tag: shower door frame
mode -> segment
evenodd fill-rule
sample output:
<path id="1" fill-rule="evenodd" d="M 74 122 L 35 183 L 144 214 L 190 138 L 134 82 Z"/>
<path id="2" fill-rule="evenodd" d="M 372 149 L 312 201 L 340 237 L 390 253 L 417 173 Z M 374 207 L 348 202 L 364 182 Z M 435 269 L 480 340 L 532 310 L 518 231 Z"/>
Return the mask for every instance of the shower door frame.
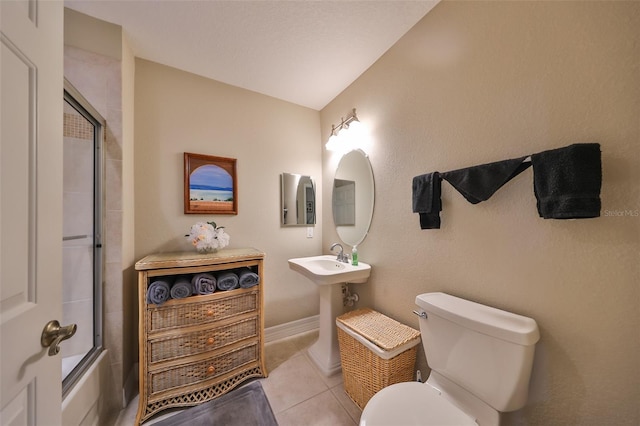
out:
<path id="1" fill-rule="evenodd" d="M 65 397 L 103 350 L 103 326 L 102 291 L 104 260 L 104 253 L 102 241 L 103 232 L 104 178 L 104 146 L 106 121 L 102 116 L 65 77 L 64 82 L 64 93 L 63 102 L 67 102 L 80 114 L 94 126 L 93 142 L 94 146 L 94 176 L 93 235 L 93 324 L 93 347 L 62 381 L 62 396 Z"/>

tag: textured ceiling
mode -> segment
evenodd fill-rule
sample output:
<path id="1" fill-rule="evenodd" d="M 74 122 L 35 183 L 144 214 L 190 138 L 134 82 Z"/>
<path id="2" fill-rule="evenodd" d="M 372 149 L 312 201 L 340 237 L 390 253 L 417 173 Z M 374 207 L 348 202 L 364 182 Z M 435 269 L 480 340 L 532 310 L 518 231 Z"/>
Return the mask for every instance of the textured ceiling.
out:
<path id="1" fill-rule="evenodd" d="M 65 6 L 96 18 L 122 26 L 136 56 L 314 109 L 320 110 L 357 78 L 432 8 L 438 1 L 369 0 L 365 1 L 319 1 L 299 0 L 295 1 L 139 0 L 65 0 Z"/>

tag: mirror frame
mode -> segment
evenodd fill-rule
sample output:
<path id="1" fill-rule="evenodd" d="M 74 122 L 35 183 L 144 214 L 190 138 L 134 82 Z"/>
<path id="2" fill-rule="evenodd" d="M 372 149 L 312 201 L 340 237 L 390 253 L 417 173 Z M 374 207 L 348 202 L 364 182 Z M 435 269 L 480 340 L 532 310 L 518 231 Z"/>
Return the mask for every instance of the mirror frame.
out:
<path id="1" fill-rule="evenodd" d="M 332 187 L 332 215 L 336 232 L 342 241 L 346 244 L 352 246 L 358 245 L 362 243 L 368 234 L 372 222 L 375 205 L 375 181 L 372 166 L 368 156 L 362 149 L 356 149 L 348 152 L 343 155 L 338 164 L 334 177 Z M 336 181 L 354 181 L 354 212 L 346 214 L 349 218 L 352 214 L 355 219 L 354 225 L 337 225 L 336 214 Z M 359 166 L 362 169 L 357 171 L 352 170 L 350 175 L 345 167 L 350 166 L 351 156 L 359 154 L 358 161 L 363 160 Z M 353 174 L 358 172 L 362 173 L 358 175 Z"/>

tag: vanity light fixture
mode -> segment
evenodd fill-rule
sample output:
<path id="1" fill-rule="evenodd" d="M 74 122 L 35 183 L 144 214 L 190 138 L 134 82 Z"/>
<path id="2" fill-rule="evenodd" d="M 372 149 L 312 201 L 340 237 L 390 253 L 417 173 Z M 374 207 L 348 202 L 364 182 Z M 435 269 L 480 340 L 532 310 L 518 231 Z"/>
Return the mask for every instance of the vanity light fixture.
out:
<path id="1" fill-rule="evenodd" d="M 341 122 L 337 125 L 332 125 L 331 134 L 328 141 L 325 146 L 326 149 L 330 151 L 347 150 L 357 148 L 357 135 L 361 129 L 362 124 L 360 122 L 356 114 L 356 110 L 354 107 L 351 113 L 345 118 L 341 118 Z"/>

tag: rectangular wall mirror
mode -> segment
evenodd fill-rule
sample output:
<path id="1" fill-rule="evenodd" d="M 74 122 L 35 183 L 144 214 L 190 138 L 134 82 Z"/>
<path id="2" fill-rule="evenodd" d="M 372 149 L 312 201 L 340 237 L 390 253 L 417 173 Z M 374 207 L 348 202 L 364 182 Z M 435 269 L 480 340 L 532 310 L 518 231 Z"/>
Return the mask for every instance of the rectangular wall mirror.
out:
<path id="1" fill-rule="evenodd" d="M 312 177 L 298 174 L 286 173 L 281 173 L 281 222 L 283 226 L 312 225 L 316 223 L 316 210 L 315 187 L 314 181 Z"/>

